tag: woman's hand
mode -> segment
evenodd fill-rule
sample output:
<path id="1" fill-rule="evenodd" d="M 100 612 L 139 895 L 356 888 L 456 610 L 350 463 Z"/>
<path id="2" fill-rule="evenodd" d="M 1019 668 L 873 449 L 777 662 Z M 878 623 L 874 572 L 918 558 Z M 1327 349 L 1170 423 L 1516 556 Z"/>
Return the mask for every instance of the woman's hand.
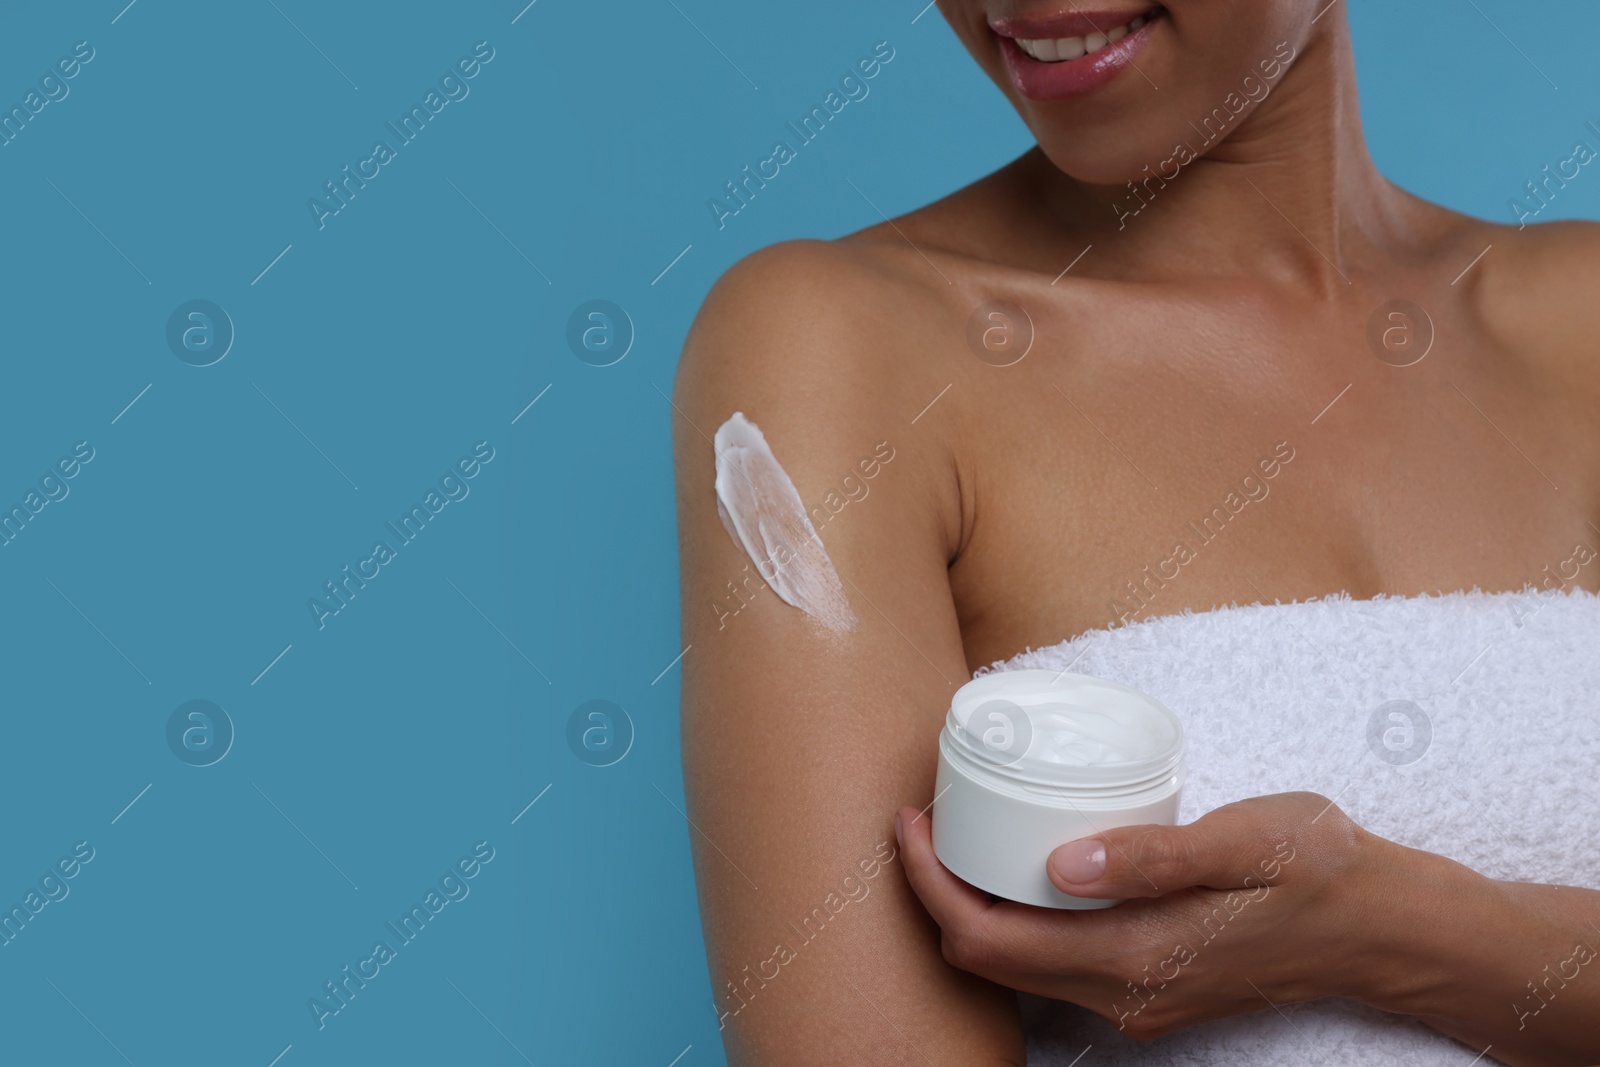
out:
<path id="1" fill-rule="evenodd" d="M 909 883 L 942 931 L 942 952 L 949 963 L 1008 987 L 1078 1004 L 1103 1016 L 1133 1038 L 1153 1037 L 1207 1020 L 1332 994 L 1361 995 L 1385 980 L 1373 912 L 1381 906 L 1385 886 L 1404 876 L 1393 868 L 1414 853 L 1363 831 L 1327 798 L 1311 793 L 1285 793 L 1228 804 L 1185 826 L 1129 826 L 1061 846 L 1047 860 L 1048 877 L 1062 892 L 1075 896 L 1124 899 L 1123 903 L 1103 910 L 1057 910 L 994 899 L 947 871 L 933 852 L 930 820 L 908 806 L 895 817 Z"/>

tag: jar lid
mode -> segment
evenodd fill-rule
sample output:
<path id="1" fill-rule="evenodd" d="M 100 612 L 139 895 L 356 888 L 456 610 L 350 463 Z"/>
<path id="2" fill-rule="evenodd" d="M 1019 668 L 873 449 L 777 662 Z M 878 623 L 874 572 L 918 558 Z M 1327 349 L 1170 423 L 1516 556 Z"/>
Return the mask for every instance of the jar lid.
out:
<path id="1" fill-rule="evenodd" d="M 946 751 L 971 772 L 992 781 L 1099 795 L 1138 789 L 1178 773 L 1186 749 L 1179 719 L 1159 701 L 1131 687 L 1091 676 L 1045 670 L 1020 670 L 988 673 L 964 684 L 953 696 L 946 724 Z"/>

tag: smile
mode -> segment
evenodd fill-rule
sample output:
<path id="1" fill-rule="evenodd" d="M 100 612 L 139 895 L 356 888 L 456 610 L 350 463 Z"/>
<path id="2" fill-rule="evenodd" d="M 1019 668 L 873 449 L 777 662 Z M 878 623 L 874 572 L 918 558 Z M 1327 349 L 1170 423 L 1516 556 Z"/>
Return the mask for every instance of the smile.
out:
<path id="1" fill-rule="evenodd" d="M 1030 39 L 1017 38 L 1015 42 L 1020 49 L 1035 59 L 1047 62 L 1061 62 L 1075 60 L 1087 54 L 1092 54 L 1124 37 L 1145 25 L 1149 18 L 1142 14 L 1124 24 L 1113 27 L 1103 32 L 1097 30 L 1086 35 L 1056 38 Z"/>
<path id="2" fill-rule="evenodd" d="M 1002 19 L 990 25 L 1000 42 L 1002 53 L 1015 88 L 1024 96 L 1037 99 L 1056 99 L 1087 94 L 1113 79 L 1147 43 L 1166 11 L 1158 5 L 1139 12 L 1087 12 L 1077 9 L 1052 16 Z"/>

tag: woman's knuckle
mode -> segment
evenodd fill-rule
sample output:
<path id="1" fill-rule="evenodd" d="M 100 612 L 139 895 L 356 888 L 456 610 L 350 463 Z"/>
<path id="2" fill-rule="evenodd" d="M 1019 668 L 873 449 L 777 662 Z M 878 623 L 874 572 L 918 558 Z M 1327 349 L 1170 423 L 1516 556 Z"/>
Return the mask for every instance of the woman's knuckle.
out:
<path id="1" fill-rule="evenodd" d="M 980 974 L 985 973 L 990 967 L 996 955 L 987 939 L 970 933 L 964 940 L 961 947 L 962 965 L 963 969 Z"/>
<path id="2" fill-rule="evenodd" d="M 945 961 L 960 969 L 978 973 L 987 963 L 990 955 L 985 941 L 969 926 L 961 925 L 944 931 L 941 946 Z"/>
<path id="3" fill-rule="evenodd" d="M 964 969 L 964 961 L 958 941 L 955 935 L 947 931 L 942 934 L 940 941 L 942 955 L 946 963 L 959 969 Z"/>
<path id="4" fill-rule="evenodd" d="M 1296 826 L 1286 829 L 1285 834 L 1309 843 L 1339 844 L 1346 843 L 1354 837 L 1359 828 L 1346 812 L 1336 804 L 1336 799 L 1314 792 L 1296 793 L 1300 817 Z"/>
<path id="5" fill-rule="evenodd" d="M 1188 869 L 1192 861 L 1193 851 L 1187 836 L 1164 829 L 1147 831 L 1136 842 L 1137 863 L 1141 866 L 1167 872 L 1181 872 Z"/>

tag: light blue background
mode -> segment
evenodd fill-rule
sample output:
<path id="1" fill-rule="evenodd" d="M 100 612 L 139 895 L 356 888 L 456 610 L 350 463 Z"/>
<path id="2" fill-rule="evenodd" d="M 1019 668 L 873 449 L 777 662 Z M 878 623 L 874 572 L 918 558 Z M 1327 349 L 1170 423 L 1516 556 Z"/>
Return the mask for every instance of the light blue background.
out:
<path id="1" fill-rule="evenodd" d="M 101 0 L 8 8 L 0 22 L 0 100 L 9 108 L 79 39 L 97 55 L 0 155 L 6 220 L 0 284 L 6 343 L 0 392 L 0 505 L 16 504 L 55 460 L 86 438 L 97 455 L 0 555 L 4 612 L 1 905 L 17 904 L 56 859 L 87 839 L 97 856 L 0 954 L 1 1060 L 101 1065 L 425 1063 L 706 1065 L 723 1062 L 689 868 L 678 753 L 676 564 L 667 403 L 678 347 L 707 286 L 742 254 L 785 237 L 840 235 L 879 218 L 846 179 L 893 215 L 945 194 L 1025 150 L 1027 134 L 925 2 L 756 4 L 717 0 L 556 1 L 502 2 L 319 4 L 255 0 Z M 1600 118 L 1600 13 L 1586 3 L 1353 2 L 1367 129 L 1380 167 L 1408 188 L 1465 211 L 1507 221 L 1507 200 Z M 819 139 L 719 232 L 706 201 L 883 40 L 897 56 Z M 305 603 L 482 439 L 496 459 L 320 631 Z M 320 1032 L 306 1004 L 480 839 L 497 857 Z M 482 39 L 496 58 L 320 232 L 305 204 Z M 581 363 L 564 342 L 568 313 L 591 297 L 622 304 L 638 330 L 628 357 L 604 369 Z M 205 769 L 180 763 L 163 738 L 172 709 L 195 697 L 220 703 L 238 730 L 227 758 Z M 221 304 L 238 331 L 230 354 L 204 369 L 177 360 L 163 339 L 169 313 L 193 297 Z M 621 704 L 637 732 L 626 758 L 604 769 L 580 763 L 564 740 L 569 714 L 595 697 Z M 1584 172 L 1544 218 L 1600 214 L 1600 174 Z"/>

